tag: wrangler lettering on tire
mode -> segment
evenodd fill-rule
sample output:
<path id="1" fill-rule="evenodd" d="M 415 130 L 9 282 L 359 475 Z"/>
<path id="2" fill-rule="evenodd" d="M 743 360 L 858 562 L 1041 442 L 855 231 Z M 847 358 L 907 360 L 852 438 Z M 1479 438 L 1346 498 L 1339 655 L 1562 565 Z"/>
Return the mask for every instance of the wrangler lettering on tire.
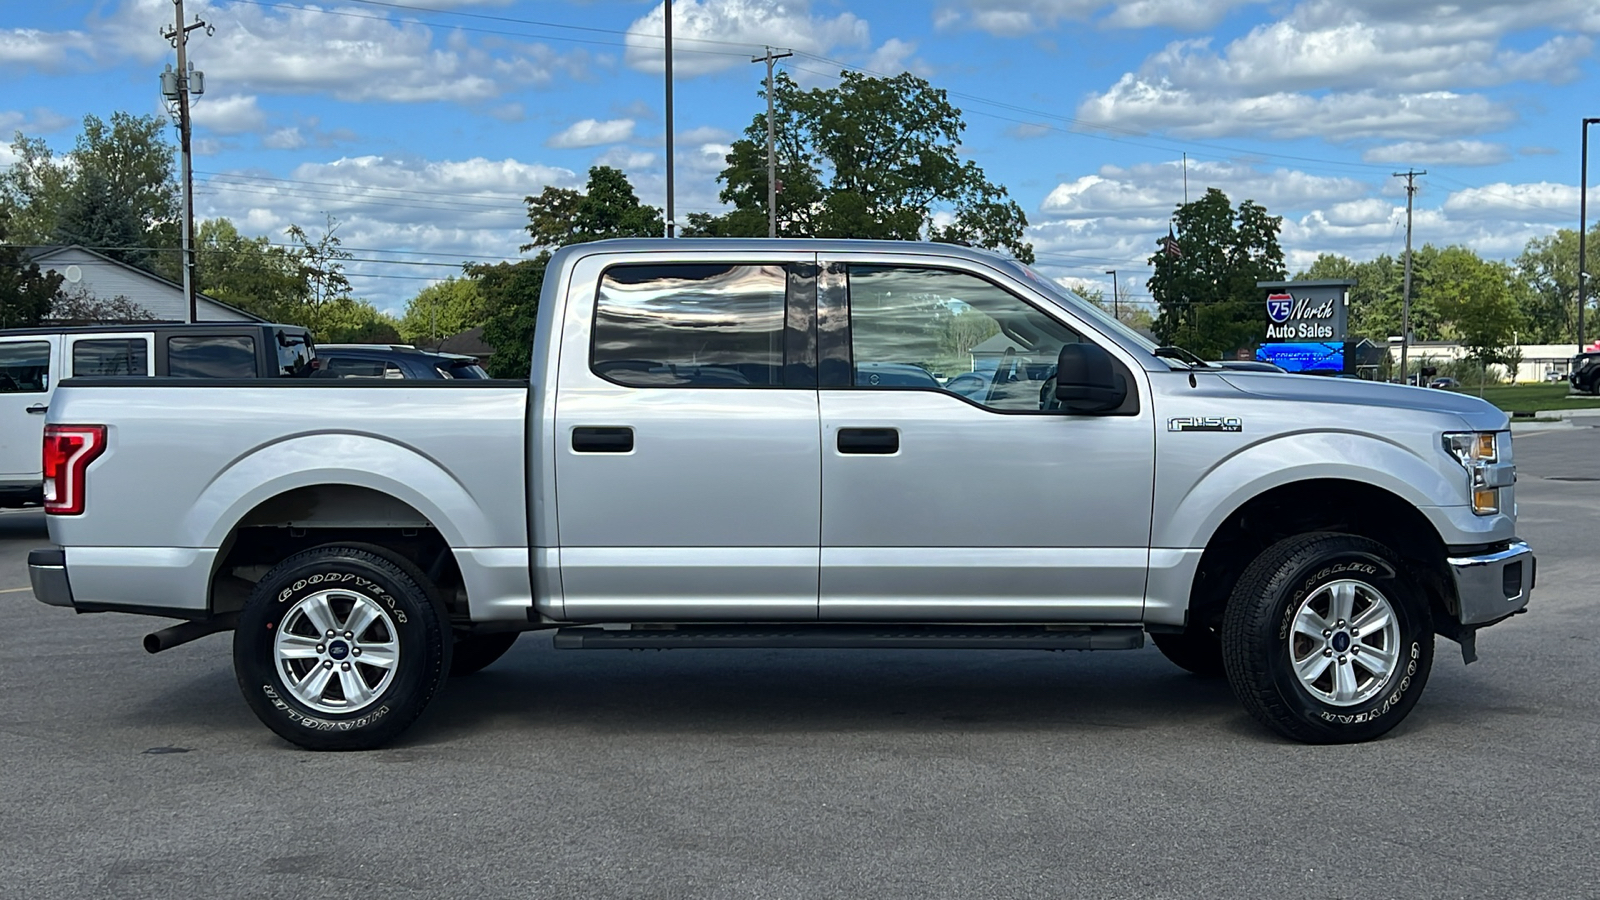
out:
<path id="1" fill-rule="evenodd" d="M 1248 566 L 1235 587 L 1225 613 L 1222 641 L 1224 661 L 1230 684 L 1247 711 L 1261 723 L 1287 738 L 1312 743 L 1349 743 L 1376 738 L 1397 725 L 1415 705 L 1428 677 L 1433 655 L 1432 623 L 1426 598 L 1388 547 L 1364 537 L 1333 533 L 1313 533 L 1286 538 L 1266 549 Z"/>

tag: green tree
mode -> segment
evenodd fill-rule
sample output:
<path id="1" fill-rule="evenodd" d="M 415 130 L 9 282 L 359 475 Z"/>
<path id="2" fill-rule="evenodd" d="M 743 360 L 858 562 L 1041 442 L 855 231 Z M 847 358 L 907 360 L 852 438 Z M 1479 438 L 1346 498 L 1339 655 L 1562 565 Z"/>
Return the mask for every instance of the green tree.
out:
<path id="1" fill-rule="evenodd" d="M 1530 240 L 1514 262 L 1527 290 L 1522 296 L 1529 343 L 1562 343 L 1576 340 L 1578 249 L 1578 232 L 1574 229 L 1561 229 L 1550 235 Z M 1600 226 L 1589 233 L 1587 252 L 1593 257 L 1600 249 Z M 1600 283 L 1591 278 L 1586 292 L 1592 299 Z M 1600 263 L 1591 263 L 1592 270 Z"/>
<path id="2" fill-rule="evenodd" d="M 177 248 L 179 228 L 179 193 L 173 170 L 173 147 L 164 139 L 165 120 L 157 116 L 138 116 L 116 111 L 109 123 L 88 114 L 71 152 L 57 160 L 42 140 L 16 133 L 12 148 L 18 162 L 0 178 L 0 205 L 12 211 L 16 225 L 15 241 L 28 244 L 79 243 L 126 262 L 168 275 L 178 273 Z"/>
<path id="3" fill-rule="evenodd" d="M 476 283 L 487 312 L 483 330 L 484 340 L 496 350 L 488 364 L 489 373 L 496 378 L 527 379 L 529 373 L 539 298 L 550 253 L 546 250 L 533 259 L 510 263 L 468 265 L 465 272 Z"/>
<path id="4" fill-rule="evenodd" d="M 530 242 L 519 247 L 524 252 L 535 249 L 556 248 L 568 244 L 620 237 L 652 237 L 662 235 L 664 221 L 660 210 L 640 202 L 630 182 L 622 171 L 608 166 L 597 166 L 590 169 L 588 181 L 584 192 L 548 186 L 538 195 L 524 198 L 528 208 Z"/>
<path id="5" fill-rule="evenodd" d="M 195 236 L 196 277 L 199 290 L 213 298 L 277 322 L 284 322 L 306 304 L 310 291 L 297 257 L 286 248 L 273 246 L 266 236 L 244 237 L 229 219 L 221 218 L 201 221 Z"/>
<path id="6" fill-rule="evenodd" d="M 1282 218 L 1268 215 L 1265 208 L 1247 199 L 1234 209 L 1224 192 L 1210 187 L 1201 199 L 1177 207 L 1173 220 L 1176 237 L 1148 259 L 1155 270 L 1148 283 L 1160 311 L 1152 326 L 1160 342 L 1179 345 L 1206 359 L 1221 358 L 1242 347 L 1254 347 L 1262 340 L 1261 290 L 1255 286 L 1259 280 L 1282 280 L 1285 276 L 1283 253 L 1277 240 Z"/>
<path id="7" fill-rule="evenodd" d="M 1436 307 L 1447 324 L 1447 336 L 1459 342 L 1480 366 L 1499 361 L 1504 349 L 1513 343 L 1524 320 L 1513 286 L 1516 277 L 1513 269 L 1504 263 L 1484 261 L 1466 247 L 1449 247 L 1439 253 L 1431 265 L 1420 292 Z"/>
<path id="8" fill-rule="evenodd" d="M 319 343 L 401 343 L 397 320 L 379 311 L 371 302 L 341 294 L 314 307 L 304 306 L 301 315 L 284 324 L 299 324 L 309 329 Z"/>
<path id="9" fill-rule="evenodd" d="M 437 346 L 438 340 L 482 324 L 485 317 L 485 304 L 478 282 L 466 277 L 453 277 L 425 287 L 407 303 L 406 310 L 399 323 L 400 337 L 412 344 Z"/>
<path id="10" fill-rule="evenodd" d="M 61 275 L 53 271 L 42 271 L 38 265 L 27 260 L 21 248 L 8 243 L 9 216 L 0 208 L 0 328 L 26 327 L 36 325 L 47 315 L 64 279 Z"/>
<path id="11" fill-rule="evenodd" d="M 297 245 L 291 252 L 296 261 L 299 273 L 307 287 L 306 303 L 314 309 L 330 301 L 349 296 L 351 285 L 344 273 L 344 262 L 353 256 L 350 252 L 342 249 L 341 240 L 336 233 L 339 223 L 330 215 L 326 217 L 324 231 L 314 240 L 299 224 L 291 224 L 285 233 Z"/>
<path id="12" fill-rule="evenodd" d="M 1023 239 L 1027 221 L 1022 209 L 973 162 L 960 159 L 960 136 L 965 127 L 960 110 L 949 103 L 946 93 L 908 72 L 885 79 L 844 71 L 837 88 L 801 90 L 785 72 L 774 80 L 775 165 L 778 179 L 777 224 L 779 235 L 953 241 L 1006 250 L 1023 262 L 1033 261 L 1032 246 Z M 724 215 L 692 214 L 686 236 L 767 234 L 766 114 L 755 115 L 743 138 L 734 143 L 718 180 L 725 185 L 720 197 L 735 209 Z"/>

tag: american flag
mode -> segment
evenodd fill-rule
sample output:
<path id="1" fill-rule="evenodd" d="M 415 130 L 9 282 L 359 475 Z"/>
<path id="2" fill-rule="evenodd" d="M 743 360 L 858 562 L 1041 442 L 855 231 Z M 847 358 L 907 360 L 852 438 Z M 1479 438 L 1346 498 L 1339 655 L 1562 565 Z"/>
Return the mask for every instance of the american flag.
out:
<path id="1" fill-rule="evenodd" d="M 1169 224 L 1169 234 L 1164 238 L 1158 239 L 1158 246 L 1164 251 L 1166 255 L 1172 258 L 1181 258 L 1182 252 L 1171 226 Z"/>

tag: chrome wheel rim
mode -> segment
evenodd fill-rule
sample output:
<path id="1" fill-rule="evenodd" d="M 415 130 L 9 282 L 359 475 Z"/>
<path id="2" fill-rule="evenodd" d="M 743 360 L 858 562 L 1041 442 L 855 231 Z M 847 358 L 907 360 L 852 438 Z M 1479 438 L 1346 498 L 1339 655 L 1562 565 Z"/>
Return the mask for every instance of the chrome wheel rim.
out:
<path id="1" fill-rule="evenodd" d="M 376 600 L 358 593 L 340 590 L 326 590 L 309 595 L 293 605 L 281 620 L 273 645 L 280 675 L 288 691 L 301 703 L 320 712 L 336 714 L 356 712 L 372 704 L 390 685 L 397 669 L 400 647 L 392 618 Z"/>
<path id="2" fill-rule="evenodd" d="M 1395 610 L 1385 596 L 1369 583 L 1353 580 L 1337 580 L 1324 585 L 1309 595 L 1296 610 L 1288 640 L 1292 666 L 1301 686 L 1317 700 L 1330 705 L 1344 707 L 1362 704 L 1383 693 L 1400 663 L 1400 632 Z"/>

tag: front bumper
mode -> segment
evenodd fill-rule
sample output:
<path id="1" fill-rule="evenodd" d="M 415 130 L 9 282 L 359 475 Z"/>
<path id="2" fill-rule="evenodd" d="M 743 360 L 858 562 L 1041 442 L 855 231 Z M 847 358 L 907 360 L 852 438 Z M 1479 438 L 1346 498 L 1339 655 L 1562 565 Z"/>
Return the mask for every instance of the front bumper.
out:
<path id="1" fill-rule="evenodd" d="M 1503 548 L 1469 555 L 1450 556 L 1447 560 L 1454 576 L 1459 606 L 1459 625 L 1474 627 L 1491 624 L 1525 609 L 1534 583 L 1536 561 L 1530 546 L 1525 542 L 1515 539 Z"/>
<path id="2" fill-rule="evenodd" d="M 64 551 L 56 548 L 30 550 L 28 561 L 30 580 L 35 598 L 44 604 L 70 608 L 74 606 L 71 588 L 67 576 Z"/>

